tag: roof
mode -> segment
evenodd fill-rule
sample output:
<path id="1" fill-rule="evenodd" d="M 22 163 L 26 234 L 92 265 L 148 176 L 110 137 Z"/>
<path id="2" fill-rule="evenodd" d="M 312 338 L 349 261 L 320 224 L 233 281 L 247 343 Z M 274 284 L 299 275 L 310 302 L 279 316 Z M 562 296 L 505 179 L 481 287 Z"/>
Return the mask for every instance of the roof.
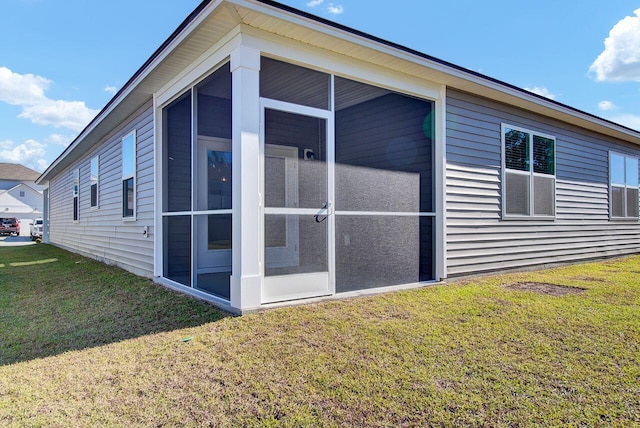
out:
<path id="1" fill-rule="evenodd" d="M 243 31 L 265 32 L 285 37 L 359 60 L 379 65 L 429 81 L 472 93 L 568 123 L 621 140 L 640 145 L 640 132 L 482 74 L 414 50 L 271 0 L 203 0 L 114 96 L 78 136 L 38 179 L 39 183 L 50 179 L 84 154 L 116 127 L 151 100 L 154 94 L 174 79 L 177 75 L 235 28 L 241 25 Z"/>
<path id="2" fill-rule="evenodd" d="M 40 173 L 34 170 L 20 164 L 10 163 L 0 163 L 0 180 L 30 181 L 32 182 L 36 180 L 40 175 Z"/>

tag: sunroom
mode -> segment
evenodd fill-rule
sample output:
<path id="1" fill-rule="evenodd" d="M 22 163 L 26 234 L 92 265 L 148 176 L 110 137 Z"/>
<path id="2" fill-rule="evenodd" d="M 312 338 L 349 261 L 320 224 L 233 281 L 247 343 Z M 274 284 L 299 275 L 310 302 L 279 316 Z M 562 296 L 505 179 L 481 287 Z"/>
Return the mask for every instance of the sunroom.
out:
<path id="1" fill-rule="evenodd" d="M 239 312 L 288 301 L 367 292 L 437 280 L 436 198 L 440 183 L 435 167 L 440 89 L 393 72 L 353 65 L 270 44 L 251 37 L 252 44 L 239 37 L 194 66 L 155 96 L 156 134 L 156 277 L 161 282 Z"/>

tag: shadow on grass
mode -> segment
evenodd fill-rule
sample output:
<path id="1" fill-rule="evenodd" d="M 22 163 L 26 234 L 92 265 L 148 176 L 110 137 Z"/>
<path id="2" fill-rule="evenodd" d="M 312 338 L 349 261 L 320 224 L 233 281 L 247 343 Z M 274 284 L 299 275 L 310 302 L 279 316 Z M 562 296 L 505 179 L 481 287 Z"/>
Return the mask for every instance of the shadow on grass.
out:
<path id="1" fill-rule="evenodd" d="M 64 352 L 98 346 L 151 334 L 196 326 L 222 319 L 231 315 L 208 304 L 165 288 L 148 280 L 114 267 L 47 245 L 40 244 L 20 247 L 0 247 L 0 366 L 59 354 Z"/>

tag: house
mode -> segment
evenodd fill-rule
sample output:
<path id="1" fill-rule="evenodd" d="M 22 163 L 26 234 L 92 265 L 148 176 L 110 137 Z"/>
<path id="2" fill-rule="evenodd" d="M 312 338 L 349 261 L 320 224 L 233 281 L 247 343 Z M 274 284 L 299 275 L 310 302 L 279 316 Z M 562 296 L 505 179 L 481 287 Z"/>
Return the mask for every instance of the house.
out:
<path id="1" fill-rule="evenodd" d="M 40 173 L 24 166 L 19 164 L 9 163 L 0 163 L 0 217 L 15 217 L 25 222 L 42 216 L 43 208 L 43 201 L 42 186 L 35 184 L 35 180 L 40 176 Z"/>
<path id="2" fill-rule="evenodd" d="M 344 296 L 414 286 L 454 276 L 636 253 L 640 250 L 638 182 L 640 133 L 492 78 L 269 0 L 204 0 L 146 62 L 37 181 L 46 186 L 45 241 L 121 267 L 239 313 L 292 300 Z"/>

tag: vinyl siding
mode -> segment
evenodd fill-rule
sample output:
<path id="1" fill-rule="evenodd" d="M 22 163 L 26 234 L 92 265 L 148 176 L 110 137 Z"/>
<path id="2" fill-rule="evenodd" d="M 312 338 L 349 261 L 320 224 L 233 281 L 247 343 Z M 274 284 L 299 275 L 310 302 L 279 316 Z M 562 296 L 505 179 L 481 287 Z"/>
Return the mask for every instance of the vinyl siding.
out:
<path id="1" fill-rule="evenodd" d="M 154 146 L 153 109 L 150 101 L 133 116 L 131 120 L 115 130 L 78 162 L 50 181 L 50 242 L 55 245 L 117 265 L 135 273 L 149 277 L 153 275 L 153 266 L 154 180 Z M 122 221 L 122 165 L 121 138 L 136 129 L 136 221 Z M 92 157 L 99 155 L 99 208 L 90 208 L 90 164 Z M 72 173 L 76 168 L 80 168 L 79 215 L 79 222 L 74 223 L 72 219 L 73 206 L 72 195 Z M 143 236 L 143 229 L 146 225 L 149 229 L 149 237 Z"/>
<path id="2" fill-rule="evenodd" d="M 505 105 L 465 93 L 449 89 L 447 95 L 446 204 L 448 276 L 454 276 L 498 270 L 637 253 L 640 249 L 640 223 L 636 221 L 609 221 L 609 185 L 608 158 L 610 150 L 640 156 L 639 147 Z M 556 220 L 501 220 L 501 127 L 502 123 L 556 136 Z"/>

